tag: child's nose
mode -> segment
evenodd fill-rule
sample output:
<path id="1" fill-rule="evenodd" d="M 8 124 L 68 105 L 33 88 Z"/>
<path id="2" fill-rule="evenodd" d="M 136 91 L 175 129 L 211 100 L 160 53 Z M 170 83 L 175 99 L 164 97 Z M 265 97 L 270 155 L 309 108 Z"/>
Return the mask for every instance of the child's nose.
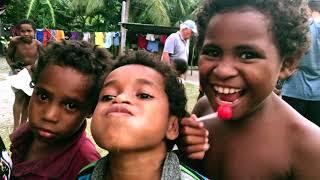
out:
<path id="1" fill-rule="evenodd" d="M 225 61 L 223 60 L 219 62 L 219 63 L 213 70 L 214 75 L 218 78 L 222 80 L 227 79 L 231 77 L 233 77 L 237 75 L 238 74 L 238 70 L 235 68 L 234 63 L 235 62 L 229 61 Z"/>
<path id="2" fill-rule="evenodd" d="M 114 98 L 114 102 L 117 103 L 130 103 L 130 99 L 128 95 L 124 94 L 120 94 L 118 95 Z"/>
<path id="3" fill-rule="evenodd" d="M 47 121 L 56 122 L 58 121 L 60 112 L 59 107 L 54 105 L 50 105 L 50 106 L 46 108 L 44 115 L 44 119 Z"/>

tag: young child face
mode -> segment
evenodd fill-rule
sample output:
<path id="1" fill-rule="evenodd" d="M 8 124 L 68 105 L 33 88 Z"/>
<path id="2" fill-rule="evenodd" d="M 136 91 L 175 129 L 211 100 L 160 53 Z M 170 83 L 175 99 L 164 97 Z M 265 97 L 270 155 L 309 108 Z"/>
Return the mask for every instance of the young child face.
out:
<path id="1" fill-rule="evenodd" d="M 88 114 L 89 107 L 87 107 L 89 89 L 92 85 L 92 80 L 86 75 L 81 73 L 70 67 L 63 67 L 56 65 L 47 65 L 40 74 L 38 81 L 35 85 L 33 93 L 30 100 L 29 114 L 30 118 L 30 124 L 34 132 L 36 138 L 46 142 L 54 142 L 69 137 L 79 130 L 85 119 Z"/>
<path id="2" fill-rule="evenodd" d="M 20 36 L 21 36 L 25 39 L 30 41 L 31 40 L 35 37 L 35 32 L 31 24 L 21 24 L 20 27 L 19 32 Z"/>
<path id="3" fill-rule="evenodd" d="M 216 110 L 219 105 L 224 104 L 230 104 L 233 109 L 234 118 L 238 118 L 244 115 L 254 111 L 262 106 L 264 101 L 271 93 L 276 83 L 281 66 L 280 56 L 272 38 L 268 19 L 262 14 L 251 9 L 250 11 L 228 12 L 216 15 L 210 21 L 206 30 L 203 47 L 199 59 L 200 82 L 213 108 Z"/>
<path id="4" fill-rule="evenodd" d="M 99 100 L 92 118 L 91 130 L 94 138 L 99 146 L 110 151 L 131 151 L 157 147 L 161 146 L 164 147 L 164 141 L 168 127 L 169 115 L 169 104 L 167 96 L 165 92 L 164 80 L 161 74 L 154 70 L 148 67 L 140 65 L 127 65 L 114 69 L 104 81 L 104 86 L 100 93 Z"/>

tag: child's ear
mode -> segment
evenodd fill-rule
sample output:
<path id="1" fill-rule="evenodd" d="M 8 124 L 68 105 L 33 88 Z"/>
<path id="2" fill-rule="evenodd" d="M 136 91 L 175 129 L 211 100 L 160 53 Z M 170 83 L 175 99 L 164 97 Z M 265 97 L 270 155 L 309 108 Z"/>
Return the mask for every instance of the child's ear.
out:
<path id="1" fill-rule="evenodd" d="M 170 116 L 167 130 L 166 134 L 166 138 L 170 140 L 174 140 L 178 137 L 179 133 L 179 128 L 178 117 L 174 116 Z"/>
<path id="2" fill-rule="evenodd" d="M 299 60 L 301 56 L 296 56 L 292 57 L 283 59 L 283 61 L 281 69 L 279 75 L 279 79 L 282 80 L 288 78 L 290 76 L 297 70 L 297 65 L 298 67 Z"/>

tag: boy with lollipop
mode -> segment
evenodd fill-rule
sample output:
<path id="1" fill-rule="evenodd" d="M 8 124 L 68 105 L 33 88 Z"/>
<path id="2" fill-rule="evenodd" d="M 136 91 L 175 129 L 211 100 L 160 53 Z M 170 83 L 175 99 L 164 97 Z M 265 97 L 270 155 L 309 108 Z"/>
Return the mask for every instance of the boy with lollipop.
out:
<path id="1" fill-rule="evenodd" d="M 303 117 L 275 94 L 273 90 L 279 77 L 294 69 L 297 62 L 308 49 L 309 45 L 308 32 L 308 21 L 303 0 L 270 0 L 266 1 L 248 0 L 206 0 L 198 17 L 199 29 L 199 43 L 201 47 L 199 62 L 200 82 L 211 106 L 215 112 L 220 105 L 229 105 L 232 109 L 232 118 L 227 121 L 211 120 L 202 122 L 198 122 L 195 115 L 182 121 L 185 147 L 182 147 L 188 157 L 194 159 L 202 159 L 192 163 L 193 167 L 197 168 L 210 178 L 225 179 L 320 179 L 320 129 L 314 124 Z"/>

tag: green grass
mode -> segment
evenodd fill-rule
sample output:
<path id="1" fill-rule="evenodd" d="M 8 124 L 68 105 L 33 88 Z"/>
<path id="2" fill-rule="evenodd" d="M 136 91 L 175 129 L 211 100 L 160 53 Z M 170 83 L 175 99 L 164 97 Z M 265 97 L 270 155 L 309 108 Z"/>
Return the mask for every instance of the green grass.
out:
<path id="1" fill-rule="evenodd" d="M 187 104 L 187 109 L 190 113 L 192 110 L 192 109 L 196 103 L 197 102 L 197 98 L 199 94 L 199 88 L 196 86 L 192 84 L 188 83 L 186 83 L 185 86 L 188 101 Z"/>
<path id="2" fill-rule="evenodd" d="M 194 85 L 187 83 L 185 85 L 187 97 L 188 97 L 187 108 L 190 113 L 192 109 L 197 100 L 198 92 L 198 87 Z M 1 123 L 0 128 L 0 134 L 7 148 L 9 148 L 10 144 L 9 135 L 12 131 L 13 127 L 13 119 L 12 122 Z M 94 142 L 94 141 L 91 135 L 90 128 L 91 119 L 88 119 L 87 127 L 86 130 L 87 134 L 92 141 Z M 103 156 L 107 154 L 107 151 L 103 149 L 102 149 L 96 145 L 98 152 Z M 9 113 L 11 113 L 10 111 Z"/>

